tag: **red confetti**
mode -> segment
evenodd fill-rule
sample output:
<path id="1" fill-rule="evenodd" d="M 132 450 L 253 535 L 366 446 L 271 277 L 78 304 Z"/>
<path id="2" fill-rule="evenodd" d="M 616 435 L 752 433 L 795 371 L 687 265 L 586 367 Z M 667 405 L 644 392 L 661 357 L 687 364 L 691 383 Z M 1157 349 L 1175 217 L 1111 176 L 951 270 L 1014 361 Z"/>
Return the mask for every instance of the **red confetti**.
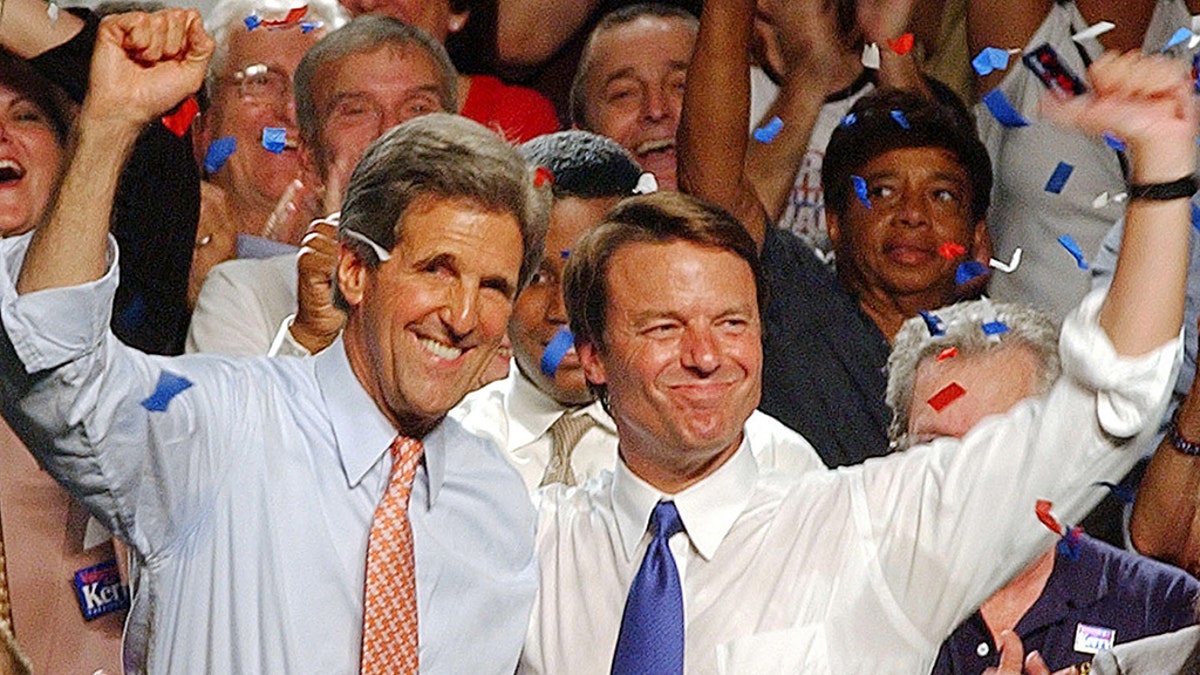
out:
<path id="1" fill-rule="evenodd" d="M 888 46 L 897 54 L 902 55 L 907 54 L 914 47 L 914 35 L 911 33 L 906 33 L 896 38 L 887 41 Z"/>
<path id="2" fill-rule="evenodd" d="M 199 111 L 198 104 L 194 96 L 190 96 L 179 105 L 174 112 L 169 113 L 161 118 L 162 124 L 177 136 L 182 137 L 187 131 L 192 122 Z"/>
<path id="3" fill-rule="evenodd" d="M 553 184 L 553 176 L 549 169 L 539 166 L 535 169 L 534 186 L 540 188 L 547 184 Z"/>
<path id="4" fill-rule="evenodd" d="M 1037 500 L 1035 507 L 1035 512 L 1039 521 L 1043 523 L 1046 527 L 1056 534 L 1061 536 L 1064 529 L 1055 516 L 1051 511 L 1052 506 L 1052 502 L 1045 500 Z"/>
<path id="5" fill-rule="evenodd" d="M 960 244 L 953 242 L 946 242 L 939 247 L 938 252 L 940 256 L 948 260 L 953 260 L 965 254 L 966 252 L 966 248 Z"/>
<path id="6" fill-rule="evenodd" d="M 297 23 L 306 15 L 308 10 L 307 4 L 299 7 L 290 9 L 285 17 L 279 20 L 266 20 L 261 22 L 261 25 L 267 27 L 277 27 Z"/>
<path id="7" fill-rule="evenodd" d="M 928 404 L 938 413 L 955 400 L 965 394 L 966 390 L 956 383 L 952 382 L 941 390 L 928 400 Z"/>
<path id="8" fill-rule="evenodd" d="M 940 352 L 935 359 L 940 362 L 958 355 L 958 351 L 956 347 L 948 347 Z"/>

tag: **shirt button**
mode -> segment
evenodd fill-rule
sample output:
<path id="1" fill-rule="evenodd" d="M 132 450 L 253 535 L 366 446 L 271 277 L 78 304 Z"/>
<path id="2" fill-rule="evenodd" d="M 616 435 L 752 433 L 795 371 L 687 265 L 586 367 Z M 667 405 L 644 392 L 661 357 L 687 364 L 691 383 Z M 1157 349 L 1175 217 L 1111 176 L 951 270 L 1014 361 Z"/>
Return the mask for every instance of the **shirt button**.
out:
<path id="1" fill-rule="evenodd" d="M 985 657 L 989 654 L 990 650 L 989 646 L 986 642 L 982 642 L 977 645 L 976 652 L 979 657 Z"/>

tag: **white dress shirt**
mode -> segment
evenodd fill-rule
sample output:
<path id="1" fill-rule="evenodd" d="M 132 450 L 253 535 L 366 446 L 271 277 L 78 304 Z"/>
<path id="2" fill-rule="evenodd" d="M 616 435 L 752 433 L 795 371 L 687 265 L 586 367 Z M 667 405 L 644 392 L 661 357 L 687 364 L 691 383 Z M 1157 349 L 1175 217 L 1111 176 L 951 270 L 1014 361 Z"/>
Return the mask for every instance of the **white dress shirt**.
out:
<path id="1" fill-rule="evenodd" d="M 472 433 L 490 438 L 500 447 L 521 476 L 530 493 L 538 488 L 552 456 L 552 446 L 549 428 L 568 409 L 540 390 L 513 363 L 508 376 L 471 393 L 449 414 Z M 807 440 L 769 415 L 756 410 L 746 422 L 745 429 L 753 453 L 761 466 L 795 473 L 827 468 Z M 577 482 L 581 484 L 605 471 L 611 471 L 617 462 L 618 430 L 598 400 L 570 414 L 588 414 L 598 422 L 584 434 L 571 453 L 571 463 Z"/>
<path id="2" fill-rule="evenodd" d="M 1064 520 L 1074 522 L 1103 496 L 1093 481 L 1118 479 L 1138 460 L 1133 435 L 1152 433 L 1168 394 L 1178 357 L 1179 339 L 1137 359 L 1118 358 L 1095 318 L 1103 295 L 1095 294 L 1065 326 L 1060 344 L 1065 374 L 1045 397 L 1022 401 L 1004 415 L 985 418 L 962 439 L 946 438 L 858 466 L 794 477 L 761 470 L 745 444 L 721 469 L 673 497 L 686 529 L 670 542 L 681 572 L 685 618 L 685 673 L 928 673 L 942 640 L 987 597 L 1050 543 L 1051 533 L 1034 521 L 1034 500 L 1047 497 Z M 627 593 L 649 543 L 647 528 L 650 512 L 663 495 L 619 464 L 614 473 L 579 488 L 551 487 L 541 495 L 538 537 L 541 581 L 520 670 L 527 673 L 607 673 L 610 667 Z"/>
<path id="3" fill-rule="evenodd" d="M 267 354 L 284 319 L 297 310 L 297 254 L 291 253 L 268 258 L 229 260 L 212 268 L 202 285 L 192 317 L 185 345 L 186 353 L 210 353 L 255 356 Z"/>
<path id="4" fill-rule="evenodd" d="M 172 358 L 147 356 L 120 344 L 107 328 L 116 278 L 116 263 L 99 282 L 17 296 L 13 286 L 23 250 L 7 249 L 0 261 L 0 314 L 12 345 L 0 340 L 0 383 L 7 416 L 48 470 L 145 559 L 142 581 L 152 599 L 148 670 L 155 673 L 355 673 L 359 664 L 366 546 L 373 513 L 387 484 L 391 461 L 388 448 L 396 433 L 352 373 L 341 342 L 312 359 L 244 359 L 207 355 Z M 427 450 L 413 486 L 409 516 L 414 531 L 421 673 L 511 673 L 516 665 L 537 580 L 533 543 L 534 514 L 521 482 L 493 444 L 447 419 L 423 439 Z M 172 398 L 164 413 L 142 407 L 164 371 L 184 377 L 193 385 Z M 13 391 L 25 388 L 14 407 Z"/>

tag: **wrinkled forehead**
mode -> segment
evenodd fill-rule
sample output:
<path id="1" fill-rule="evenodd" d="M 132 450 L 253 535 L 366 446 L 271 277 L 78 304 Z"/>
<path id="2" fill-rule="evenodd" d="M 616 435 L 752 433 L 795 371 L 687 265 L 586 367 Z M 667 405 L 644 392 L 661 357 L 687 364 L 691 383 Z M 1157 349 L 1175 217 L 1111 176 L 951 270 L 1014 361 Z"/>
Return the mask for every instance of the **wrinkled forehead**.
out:
<path id="1" fill-rule="evenodd" d="M 615 72 L 638 66 L 657 66 L 661 69 L 677 68 L 681 66 L 685 69 L 690 62 L 696 36 L 695 28 L 683 18 L 651 16 L 647 15 L 597 32 L 593 37 L 583 58 L 588 61 L 589 85 L 601 84 Z"/>

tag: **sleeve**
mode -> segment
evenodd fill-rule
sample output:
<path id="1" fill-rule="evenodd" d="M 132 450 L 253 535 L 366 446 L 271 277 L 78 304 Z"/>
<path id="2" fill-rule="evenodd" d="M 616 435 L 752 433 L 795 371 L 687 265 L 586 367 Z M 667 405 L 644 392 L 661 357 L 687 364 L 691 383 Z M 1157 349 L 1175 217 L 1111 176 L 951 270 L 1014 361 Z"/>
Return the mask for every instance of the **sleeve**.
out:
<path id="1" fill-rule="evenodd" d="M 1059 344 L 1064 373 L 1045 396 L 1027 399 L 1003 414 L 985 418 L 961 439 L 943 438 L 882 461 L 868 461 L 852 491 L 853 517 L 868 550 L 873 550 L 891 598 L 916 633 L 935 646 L 985 599 L 1051 543 L 1051 532 L 1036 521 L 1035 500 L 1050 499 L 1061 522 L 1073 525 L 1102 498 L 1104 491 L 1092 485 L 1099 480 L 1117 481 L 1135 464 L 1166 403 L 1178 361 L 1179 338 L 1137 358 L 1118 356 L 1097 321 L 1104 294 L 1096 290 L 1065 322 Z"/>
<path id="2" fill-rule="evenodd" d="M 241 265 L 230 265 L 246 261 L 230 261 L 215 265 L 207 276 L 197 299 L 187 336 L 186 349 L 187 353 L 213 353 L 231 355 L 261 356 L 267 354 L 277 327 L 271 323 L 247 275 L 240 274 L 237 270 L 246 269 Z"/>
<path id="3" fill-rule="evenodd" d="M 129 542 L 149 560 L 191 529 L 209 509 L 233 462 L 229 461 L 248 431 L 243 421 L 250 401 L 230 366 L 206 357 L 167 358 L 147 355 L 122 344 L 108 328 L 109 309 L 117 281 L 115 246 L 106 276 L 87 284 L 17 295 L 13 283 L 25 250 L 8 247 L 0 260 L 0 315 L 7 340 L 0 340 L 0 399 L 5 417 L 37 458 L 40 464 L 117 536 Z M 223 420 L 215 425 L 209 417 Z"/>
<path id="4" fill-rule="evenodd" d="M 461 110 L 462 115 L 498 130 L 510 142 L 521 143 L 541 135 L 558 131 L 560 127 L 556 113 L 550 101 L 534 90 L 522 87 L 505 85 L 499 80 L 489 76 L 475 75 Z"/>
<path id="5" fill-rule="evenodd" d="M 311 352 L 294 338 L 290 332 L 290 328 L 294 319 L 294 314 L 286 317 L 281 323 L 268 351 L 268 356 L 274 357 L 279 356 L 288 356 L 301 357 L 312 356 Z"/>

